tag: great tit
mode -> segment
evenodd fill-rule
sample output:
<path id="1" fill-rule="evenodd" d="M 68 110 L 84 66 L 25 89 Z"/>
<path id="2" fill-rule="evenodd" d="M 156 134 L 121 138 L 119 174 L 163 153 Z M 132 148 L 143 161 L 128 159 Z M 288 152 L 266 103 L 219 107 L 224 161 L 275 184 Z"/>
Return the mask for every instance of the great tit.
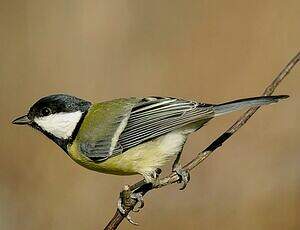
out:
<path id="1" fill-rule="evenodd" d="M 72 96 L 64 94 L 57 94 L 44 97 L 39 100 L 30 108 L 28 113 L 12 121 L 13 124 L 28 125 L 41 132 L 62 148 L 69 157 L 79 164 L 89 169 L 104 173 L 122 175 L 142 174 L 146 182 L 154 183 L 157 179 L 158 169 L 174 157 L 173 169 L 179 176 L 185 188 L 190 176 L 180 166 L 180 156 L 188 135 L 198 130 L 212 118 L 247 107 L 266 105 L 288 97 L 285 95 L 256 97 L 236 100 L 220 104 L 212 104 L 202 103 L 169 97 L 150 97 L 140 98 L 136 97 L 117 99 L 93 104 L 88 101 Z"/>

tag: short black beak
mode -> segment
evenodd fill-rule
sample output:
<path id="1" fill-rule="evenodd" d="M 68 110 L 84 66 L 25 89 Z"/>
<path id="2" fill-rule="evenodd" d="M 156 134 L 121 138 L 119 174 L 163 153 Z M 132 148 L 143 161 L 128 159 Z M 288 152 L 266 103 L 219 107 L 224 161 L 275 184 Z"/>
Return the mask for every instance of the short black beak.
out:
<path id="1" fill-rule="evenodd" d="M 19 117 L 13 120 L 12 123 L 14 124 L 21 125 L 30 124 L 31 122 L 31 120 L 29 119 L 27 115 L 25 115 L 20 117 Z"/>

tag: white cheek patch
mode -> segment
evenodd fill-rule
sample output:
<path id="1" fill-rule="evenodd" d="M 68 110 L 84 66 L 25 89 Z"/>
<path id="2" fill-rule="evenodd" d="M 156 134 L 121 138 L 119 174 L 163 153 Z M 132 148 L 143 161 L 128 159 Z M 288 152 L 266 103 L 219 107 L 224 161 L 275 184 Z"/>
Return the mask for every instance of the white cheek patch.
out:
<path id="1" fill-rule="evenodd" d="M 76 112 L 66 113 L 62 113 L 52 114 L 48 116 L 37 118 L 33 120 L 44 130 L 50 133 L 59 138 L 67 139 L 71 136 L 77 124 L 81 118 L 82 114 L 82 112 L 78 111 Z"/>

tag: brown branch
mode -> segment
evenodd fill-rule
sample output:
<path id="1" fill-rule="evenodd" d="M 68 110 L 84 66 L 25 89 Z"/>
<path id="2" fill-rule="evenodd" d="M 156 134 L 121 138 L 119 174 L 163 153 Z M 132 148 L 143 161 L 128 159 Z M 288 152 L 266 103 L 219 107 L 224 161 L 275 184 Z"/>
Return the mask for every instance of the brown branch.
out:
<path id="1" fill-rule="evenodd" d="M 123 220 L 133 209 L 137 202 L 137 201 L 132 199 L 127 195 L 133 190 L 138 189 L 144 196 L 149 190 L 160 188 L 169 185 L 173 183 L 179 182 L 179 178 L 177 174 L 171 173 L 170 175 L 160 180 L 159 184 L 154 187 L 145 184 L 143 180 L 138 182 L 130 187 L 121 192 L 120 196 L 125 197 L 125 208 L 126 212 L 125 215 L 121 214 L 119 210 L 116 211 L 115 214 L 105 228 L 107 230 L 111 230 L 116 229 Z M 189 171 L 193 169 L 208 157 L 237 131 L 242 127 L 259 108 L 260 107 L 253 107 L 247 111 L 226 131 L 210 144 L 206 149 L 201 152 L 191 161 L 183 167 L 185 169 Z M 276 88 L 280 83 L 289 73 L 293 67 L 297 64 L 300 59 L 300 51 L 285 67 L 268 86 L 263 93 L 263 95 L 267 96 L 272 94 Z"/>

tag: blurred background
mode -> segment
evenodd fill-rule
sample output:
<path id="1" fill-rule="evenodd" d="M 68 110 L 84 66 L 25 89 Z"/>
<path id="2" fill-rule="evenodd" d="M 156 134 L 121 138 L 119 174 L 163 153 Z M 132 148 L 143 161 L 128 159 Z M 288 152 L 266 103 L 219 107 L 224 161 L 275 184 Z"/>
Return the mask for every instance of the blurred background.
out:
<path id="1" fill-rule="evenodd" d="M 0 229 L 73 229 L 102 229 L 115 212 L 118 194 L 124 184 L 130 184 L 140 179 L 139 176 L 122 177 L 97 173 L 83 168 L 71 161 L 57 146 L 37 132 L 25 127 L 11 126 L 12 118 L 25 113 L 30 105 L 42 96 L 55 93 L 68 93 L 94 102 L 122 97 L 155 95 L 179 97 L 203 102 L 216 103 L 239 98 L 259 95 L 265 87 L 299 50 L 300 30 L 300 2 L 296 0 L 282 0 L 239 1 L 235 0 L 161 1 L 129 0 L 125 1 L 93 0 L 51 0 L 0 0 L 0 7 L 0 155 Z M 133 218 L 140 223 L 141 227 L 134 227 L 125 221 L 120 225 L 122 229 L 300 229 L 300 159 L 299 146 L 300 126 L 298 122 L 300 115 L 300 66 L 297 66 L 279 87 L 275 94 L 291 94 L 289 100 L 261 109 L 245 126 L 211 157 L 192 172 L 191 184 L 183 192 L 175 185 L 156 191 L 145 197 L 146 207 Z M 187 162 L 229 126 L 242 113 L 238 112 L 215 120 L 189 139 L 184 152 L 183 162 Z"/>

